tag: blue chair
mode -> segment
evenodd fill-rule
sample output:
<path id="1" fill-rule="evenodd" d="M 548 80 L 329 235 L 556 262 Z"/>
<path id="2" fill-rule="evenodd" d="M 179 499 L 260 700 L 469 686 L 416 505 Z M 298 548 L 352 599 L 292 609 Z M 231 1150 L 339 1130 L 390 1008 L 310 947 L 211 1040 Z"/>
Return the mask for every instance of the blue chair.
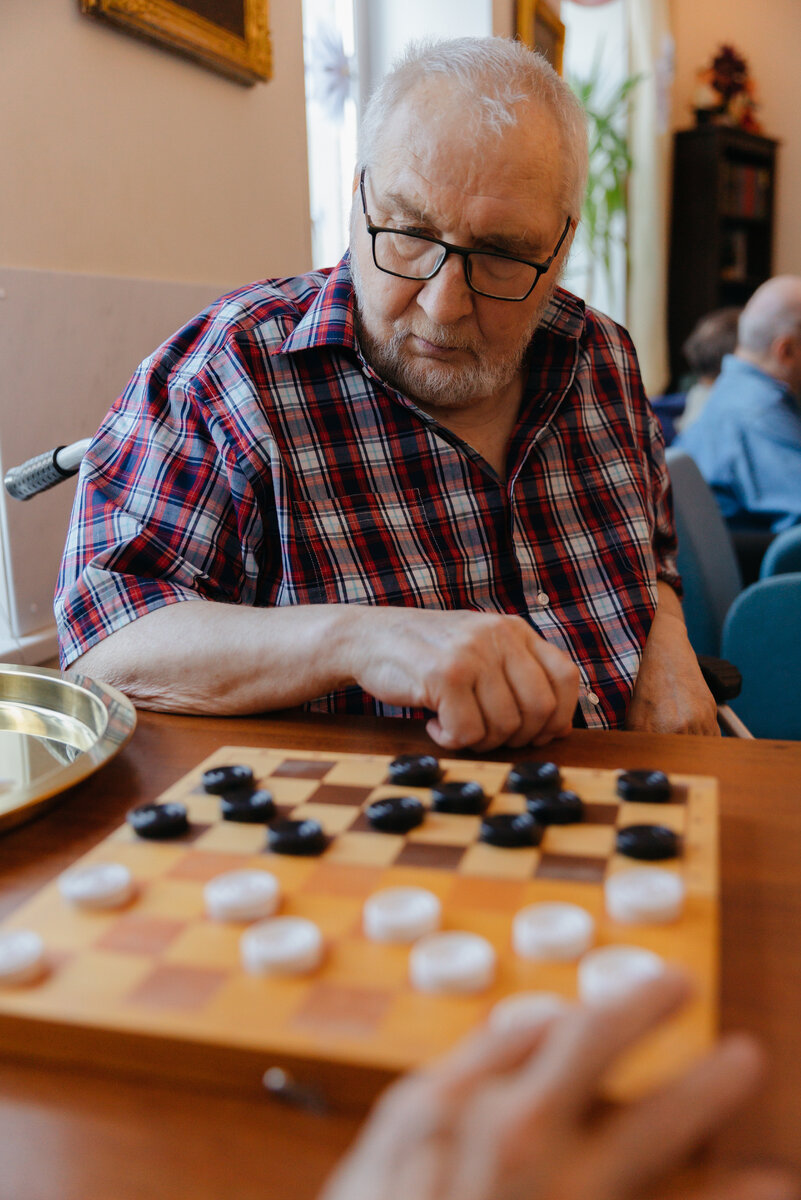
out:
<path id="1" fill-rule="evenodd" d="M 774 576 L 761 580 L 747 588 L 733 603 L 724 623 L 722 642 L 722 656 L 736 663 L 742 674 L 742 691 L 731 707 L 755 737 L 801 740 L 801 572 Z"/>
<path id="2" fill-rule="evenodd" d="M 801 526 L 797 526 L 779 533 L 772 541 L 765 552 L 760 569 L 760 578 L 762 579 L 781 574 L 801 572 Z"/>
<path id="3" fill-rule="evenodd" d="M 723 622 L 732 602 L 742 589 L 742 578 L 734 550 L 730 533 L 722 517 L 713 492 L 703 478 L 694 460 L 685 452 L 672 448 L 665 451 L 673 490 L 674 508 L 679 545 L 678 566 L 684 585 L 683 607 L 690 643 L 698 655 L 720 656 Z"/>

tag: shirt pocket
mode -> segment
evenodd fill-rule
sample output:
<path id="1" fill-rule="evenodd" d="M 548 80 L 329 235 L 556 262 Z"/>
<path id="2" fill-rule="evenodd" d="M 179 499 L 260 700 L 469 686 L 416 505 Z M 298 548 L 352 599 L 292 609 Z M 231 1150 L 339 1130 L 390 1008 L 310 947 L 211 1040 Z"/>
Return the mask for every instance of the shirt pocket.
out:
<path id="1" fill-rule="evenodd" d="M 596 549 L 597 556 L 614 579 L 635 579 L 641 582 L 650 582 L 656 578 L 653 545 L 653 515 L 646 483 L 640 467 L 626 456 L 619 453 L 611 458 L 581 458 L 576 460 L 573 478 L 573 498 L 580 514 L 580 520 Z"/>
<path id="2" fill-rule="evenodd" d="M 284 563 L 284 578 L 279 603 L 356 603 L 441 608 L 450 607 L 450 574 L 446 557 L 428 519 L 419 490 L 357 494 L 343 497 L 296 501 L 287 512 Z"/>

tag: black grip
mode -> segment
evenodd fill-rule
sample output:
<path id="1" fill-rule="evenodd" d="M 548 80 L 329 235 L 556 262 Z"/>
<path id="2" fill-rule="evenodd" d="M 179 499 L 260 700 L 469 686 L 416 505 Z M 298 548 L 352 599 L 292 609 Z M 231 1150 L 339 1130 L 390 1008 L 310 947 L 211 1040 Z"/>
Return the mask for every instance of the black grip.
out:
<path id="1" fill-rule="evenodd" d="M 54 486 L 75 473 L 77 469 L 65 471 L 57 465 L 56 456 L 65 447 L 59 446 L 54 450 L 43 453 L 10 470 L 5 477 L 4 484 L 7 492 L 16 500 L 26 500 Z"/>

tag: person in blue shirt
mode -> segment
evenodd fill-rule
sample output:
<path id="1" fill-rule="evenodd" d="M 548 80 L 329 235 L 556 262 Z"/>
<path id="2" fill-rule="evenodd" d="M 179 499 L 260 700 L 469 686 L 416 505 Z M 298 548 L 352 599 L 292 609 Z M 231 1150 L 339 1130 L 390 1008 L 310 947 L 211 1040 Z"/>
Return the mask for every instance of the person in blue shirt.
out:
<path id="1" fill-rule="evenodd" d="M 755 292 L 740 315 L 736 351 L 724 358 L 721 372 L 699 417 L 673 443 L 692 456 L 715 494 L 723 516 L 732 528 L 762 528 L 777 532 L 801 522 L 801 276 L 779 276 L 768 281 Z"/>

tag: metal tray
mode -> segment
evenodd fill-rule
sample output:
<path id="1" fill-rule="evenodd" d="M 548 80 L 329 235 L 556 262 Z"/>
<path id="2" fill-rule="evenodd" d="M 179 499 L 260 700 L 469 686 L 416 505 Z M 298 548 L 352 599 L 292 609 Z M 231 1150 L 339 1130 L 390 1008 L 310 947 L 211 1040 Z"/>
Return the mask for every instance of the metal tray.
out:
<path id="1" fill-rule="evenodd" d="M 42 808 L 54 803 L 59 794 L 96 771 L 130 739 L 136 724 L 135 708 L 124 695 L 107 685 L 78 674 L 67 680 L 57 670 L 0 663 L 0 831 L 33 818 Z"/>

